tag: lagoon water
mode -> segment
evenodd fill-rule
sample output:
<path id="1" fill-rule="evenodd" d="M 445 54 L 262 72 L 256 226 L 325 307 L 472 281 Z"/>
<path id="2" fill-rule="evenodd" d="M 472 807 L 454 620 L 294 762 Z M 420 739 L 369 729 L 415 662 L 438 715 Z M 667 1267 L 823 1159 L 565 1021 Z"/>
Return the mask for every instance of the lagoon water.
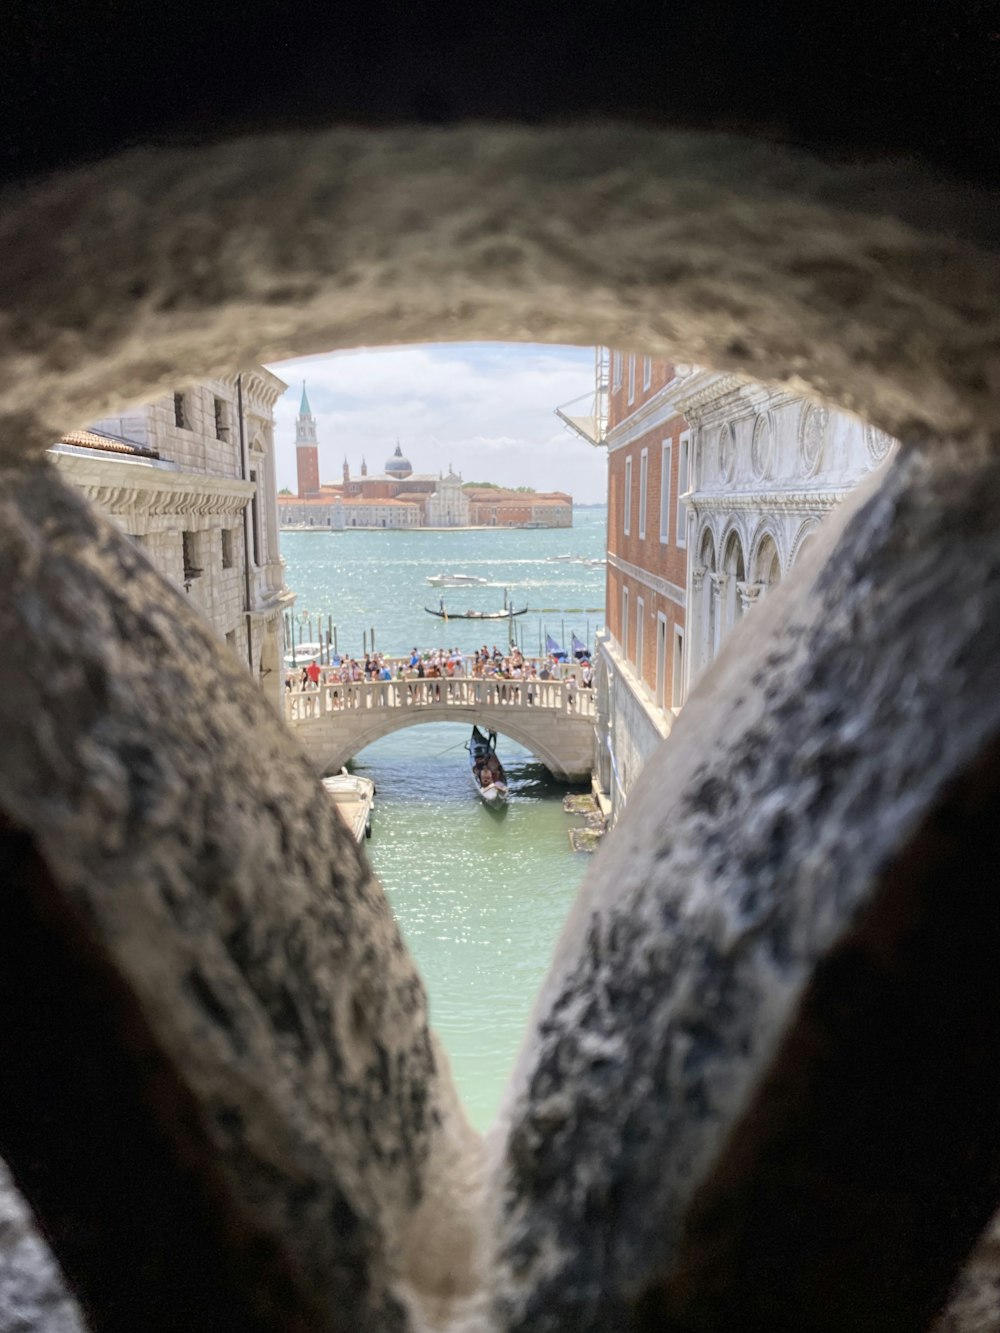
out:
<path id="1" fill-rule="evenodd" d="M 422 724 L 382 739 L 359 754 L 352 767 L 374 779 L 378 790 L 373 836 L 366 846 L 428 987 L 432 1022 L 449 1055 L 471 1122 L 483 1130 L 492 1118 L 558 934 L 588 861 L 570 850 L 567 831 L 575 821 L 561 810 L 566 787 L 554 782 L 528 751 L 501 736 L 497 748 L 511 780 L 511 801 L 505 813 L 489 812 L 476 797 L 468 774 L 465 725 Z M 485 639 L 504 645 L 508 622 L 441 621 L 423 611 L 443 597 L 451 610 L 500 608 L 506 588 L 515 604 L 532 608 L 515 622 L 525 653 L 537 652 L 541 634 L 588 636 L 603 623 L 605 569 L 545 558 L 569 553 L 594 559 L 604 556 L 606 511 L 575 510 L 573 529 L 306 533 L 281 534 L 288 582 L 298 595 L 296 613 L 334 618 L 340 651 L 362 652 L 362 633 L 374 627 L 378 649 L 391 653 L 442 646 L 472 650 Z M 452 570 L 488 577 L 486 586 L 435 589 L 426 576 Z"/>

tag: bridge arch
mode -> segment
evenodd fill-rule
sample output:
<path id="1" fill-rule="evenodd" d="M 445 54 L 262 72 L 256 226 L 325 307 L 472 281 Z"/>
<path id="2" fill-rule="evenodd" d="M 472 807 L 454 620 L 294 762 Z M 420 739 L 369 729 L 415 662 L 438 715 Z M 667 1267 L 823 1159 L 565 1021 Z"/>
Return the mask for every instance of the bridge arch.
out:
<path id="1" fill-rule="evenodd" d="M 323 773 L 339 771 L 340 767 L 367 747 L 393 733 L 412 727 L 445 723 L 471 730 L 472 725 L 478 725 L 482 731 L 494 730 L 500 736 L 507 737 L 528 750 L 556 777 L 579 776 L 569 772 L 557 748 L 539 737 L 539 729 L 530 715 L 525 718 L 515 710 L 484 708 L 458 718 L 455 709 L 428 710 L 422 711 L 394 709 L 379 710 L 375 716 L 367 715 L 365 728 L 352 736 L 349 741 L 331 738 L 329 745 L 330 757 L 323 766 Z"/>
<path id="2" fill-rule="evenodd" d="M 594 745 L 594 692 L 578 688 L 575 680 L 537 681 L 532 684 L 530 701 L 526 682 L 503 683 L 462 678 L 449 681 L 359 682 L 348 686 L 324 685 L 317 691 L 297 692 L 286 697 L 286 717 L 319 774 L 336 771 L 367 746 L 399 730 L 423 724 L 447 722 L 493 730 L 524 746 L 560 780 L 586 780 L 591 775 Z"/>

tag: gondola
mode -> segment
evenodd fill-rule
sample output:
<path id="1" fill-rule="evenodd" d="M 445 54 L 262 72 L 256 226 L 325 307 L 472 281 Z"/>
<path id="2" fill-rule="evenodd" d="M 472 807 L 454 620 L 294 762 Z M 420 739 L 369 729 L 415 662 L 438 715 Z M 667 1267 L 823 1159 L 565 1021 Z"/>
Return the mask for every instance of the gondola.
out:
<path id="1" fill-rule="evenodd" d="M 473 610 L 468 610 L 464 613 L 436 610 L 425 606 L 425 611 L 437 617 L 448 620 L 466 619 L 473 620 L 505 620 L 511 617 L 520 616 L 526 613 L 529 609 L 527 605 L 519 609 L 511 609 L 493 612 L 485 612 Z"/>
<path id="2" fill-rule="evenodd" d="M 471 737 L 467 747 L 470 758 L 470 773 L 473 784 L 479 797 L 488 808 L 497 809 L 504 807 L 508 799 L 508 790 L 506 774 L 495 753 L 496 734 L 491 731 L 487 737 L 474 724 Z M 494 779 L 484 787 L 479 774 L 483 767 L 495 760 Z"/>

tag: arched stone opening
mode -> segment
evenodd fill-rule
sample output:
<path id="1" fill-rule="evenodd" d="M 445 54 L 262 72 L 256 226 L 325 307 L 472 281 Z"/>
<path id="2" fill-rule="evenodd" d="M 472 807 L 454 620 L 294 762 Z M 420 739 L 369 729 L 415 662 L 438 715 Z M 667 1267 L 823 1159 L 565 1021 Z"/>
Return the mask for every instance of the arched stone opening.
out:
<path id="1" fill-rule="evenodd" d="M 716 559 L 714 539 L 710 528 L 706 527 L 698 542 L 698 564 L 694 579 L 694 586 L 698 600 L 696 611 L 698 622 L 694 640 L 698 647 L 697 657 L 692 664 L 691 680 L 710 663 L 716 652 L 719 633 L 717 627 Z"/>
<path id="2" fill-rule="evenodd" d="M 742 540 L 738 531 L 731 529 L 723 539 L 721 565 L 716 581 L 719 605 L 716 620 L 718 637 L 715 647 L 717 653 L 720 639 L 729 633 L 743 616 L 746 606 L 744 587 L 746 580 L 746 569 Z"/>
<path id="3" fill-rule="evenodd" d="M 811 519 L 804 522 L 796 533 L 791 549 L 788 562 L 788 570 L 794 568 L 804 554 L 814 543 L 819 531 L 819 525 L 816 520 Z"/>
<path id="4" fill-rule="evenodd" d="M 752 597 L 763 597 L 776 588 L 781 580 L 781 561 L 776 537 L 771 532 L 765 532 L 759 537 L 751 562 L 751 583 L 754 590 Z"/>
<path id="5" fill-rule="evenodd" d="M 990 1074 L 995 998 L 985 985 L 991 917 L 946 833 L 960 819 L 994 878 L 981 827 L 997 804 L 986 634 L 998 620 L 982 555 L 995 511 L 995 254 L 952 221 L 963 192 L 926 190 L 924 211 L 891 204 L 925 180 L 916 167 L 838 170 L 797 153 L 671 132 L 598 129 L 341 132 L 141 153 L 24 190 L 4 219 L 9 327 L 0 355 L 5 459 L 45 446 L 53 433 L 173 382 L 251 360 L 377 340 L 472 336 L 613 341 L 808 386 L 911 442 L 884 479 L 889 507 L 862 496 L 817 544 L 836 558 L 810 608 L 801 581 L 773 600 L 706 684 L 705 700 L 727 695 L 733 708 L 713 720 L 696 696 L 568 926 L 495 1146 L 496 1264 L 485 1282 L 473 1248 L 469 1181 L 483 1178 L 433 1051 L 419 983 L 372 885 L 328 818 L 288 741 L 234 677 L 231 698 L 210 694 L 226 667 L 180 606 L 157 614 L 176 630 L 156 638 L 149 573 L 48 478 L 11 474 L 7 504 L 5 629 L 17 630 L 31 670 L 9 661 L 1 801 L 26 903 L 45 921 L 32 962 L 93 982 L 98 951 L 104 990 L 99 1033 L 112 1054 L 142 1032 L 145 1058 L 120 1063 L 132 1090 L 145 1091 L 149 1068 L 181 1076 L 183 1117 L 131 1110 L 157 1132 L 168 1181 L 194 1169 L 204 1259 L 243 1325 L 325 1327 L 332 1308 L 360 1326 L 401 1324 L 408 1299 L 442 1310 L 496 1287 L 524 1326 L 532 1309 L 579 1330 L 665 1308 L 720 1327 L 765 1304 L 784 1327 L 806 1327 L 836 1252 L 842 1277 L 833 1321 L 875 1328 L 925 1323 L 997 1196 Z M 180 1262 L 149 1267 L 149 1254 L 179 1260 L 185 1215 L 130 1233 L 125 1219 L 144 1191 L 116 1159 L 121 1196 L 102 1218 L 80 1188 L 34 1176 L 31 1133 L 11 1106 L 2 1138 L 91 1308 L 110 1321 L 116 1280 L 79 1249 L 81 1235 L 120 1240 L 116 1269 L 151 1274 L 119 1307 L 134 1328 L 189 1316 L 193 1274 Z M 686 1241 L 700 1218 L 721 1247 L 728 1217 L 752 1216 L 761 1246 L 779 1234 L 789 1280 L 773 1288 L 726 1262 L 707 1275 Z M 905 709 L 865 671 L 880 644 L 856 613 L 863 582 L 884 589 L 895 644 L 910 673 Z M 954 653 L 937 655 L 905 622 L 911 558 L 934 587 Z M 913 922 L 906 949 L 945 929 L 952 947 L 889 984 L 879 966 L 900 918 Z M 60 583 L 65 576 L 102 623 L 127 623 L 136 646 L 160 652 L 151 679 L 127 640 L 117 664 Z M 912 835 L 917 809 L 941 880 L 964 886 L 963 911 L 942 921 Z M 880 1119 L 876 1070 L 889 1066 L 929 1123 Z M 982 635 L 949 618 L 947 560 L 967 571 Z M 736 710 L 747 672 L 768 679 L 764 745 Z M 18 608 L 22 589 L 47 610 L 46 625 L 77 628 L 73 659 Z M 883 1167 L 905 1138 L 907 1170 L 875 1192 L 851 1167 Z M 839 672 L 855 692 L 839 704 L 860 725 L 847 751 L 827 685 Z M 862 840 L 826 824 L 836 799 L 871 815 Z M 803 1154 L 776 1185 L 765 1121 Z M 815 1225 L 816 1256 L 787 1234 L 790 1195 Z M 923 1074 L 910 1059 L 913 1016 L 939 1036 Z M 722 546 L 721 576 L 740 581 L 744 550 L 735 532 Z M 101 1111 L 68 1085 L 65 1104 L 90 1128 Z M 814 771 L 788 786 L 805 734 L 813 738 Z M 795 1194 L 805 1180 L 853 1181 L 846 1193 Z M 893 543 L 892 506 L 926 545 Z M 62 774 L 50 764 L 53 710 L 67 751 Z M 57 530 L 62 567 L 46 571 L 36 555 Z M 969 1098 L 938 1099 L 940 1084 L 959 1074 Z M 214 736 L 219 753 L 191 759 L 191 737 Z M 935 1013 L 921 1007 L 929 973 L 942 981 Z M 5 1065 L 27 1079 L 31 1063 L 7 1044 Z M 807 1036 L 828 1035 L 836 1078 Z M 90 727 L 111 698 L 114 728 Z M 942 444 L 946 436 L 965 437 L 965 461 Z M 981 755 L 974 794 L 961 780 Z M 950 822 L 934 823 L 946 787 Z M 824 1089 L 825 1121 L 808 1093 Z M 903 1216 L 915 1198 L 923 1228 Z M 853 1005 L 874 990 L 885 1006 Z M 8 1015 L 29 1011 L 12 991 Z M 620 191 L 625 159 L 636 184 Z"/>
<path id="6" fill-rule="evenodd" d="M 530 719 L 512 719 L 510 711 L 485 707 L 481 711 L 473 710 L 459 721 L 440 712 L 434 713 L 432 704 L 430 716 L 415 716 L 404 711 L 387 710 L 354 736 L 346 751 L 343 745 L 331 746 L 328 759 L 320 758 L 317 767 L 324 773 L 337 772 L 348 760 L 360 756 L 367 747 L 396 732 L 425 725 L 440 725 L 444 723 L 468 730 L 474 723 L 485 731 L 495 730 L 499 736 L 506 736 L 526 749 L 557 778 L 581 778 L 582 774 L 574 769 L 567 770 L 565 759 L 553 745 L 547 744 L 539 724 L 532 726 Z"/>

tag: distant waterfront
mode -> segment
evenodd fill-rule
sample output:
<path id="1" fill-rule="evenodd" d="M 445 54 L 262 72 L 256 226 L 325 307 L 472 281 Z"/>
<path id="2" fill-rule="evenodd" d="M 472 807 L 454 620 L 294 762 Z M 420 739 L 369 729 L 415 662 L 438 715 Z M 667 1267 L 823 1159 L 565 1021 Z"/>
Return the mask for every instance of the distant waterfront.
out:
<path id="1" fill-rule="evenodd" d="M 468 775 L 464 725 L 432 724 L 401 731 L 362 751 L 354 767 L 374 779 L 378 788 L 373 838 L 365 845 L 427 984 L 433 1023 L 446 1048 L 470 1119 L 482 1130 L 492 1118 L 553 947 L 589 858 L 570 852 L 567 831 L 575 821 L 561 811 L 566 788 L 555 784 L 528 751 L 501 736 L 498 747 L 512 783 L 512 801 L 505 816 L 488 812 L 476 798 Z M 537 651 L 538 633 L 593 632 L 603 621 L 605 569 L 545 558 L 566 553 L 594 558 L 604 555 L 605 510 L 575 513 L 573 529 L 290 533 L 281 538 L 289 585 L 299 594 L 298 609 L 335 617 L 341 648 L 360 653 L 363 630 L 376 629 L 377 646 L 391 652 L 441 645 L 473 649 L 486 637 L 502 642 L 508 622 L 439 621 L 422 610 L 444 598 L 454 608 L 500 606 L 505 586 L 519 606 L 526 600 L 534 610 L 516 622 L 527 651 Z M 490 585 L 439 590 L 426 583 L 427 575 L 456 570 L 489 577 Z"/>
<path id="2" fill-rule="evenodd" d="M 394 654 L 408 652 L 411 647 L 458 646 L 464 651 L 477 647 L 485 636 L 502 644 L 508 630 L 507 622 L 442 621 L 427 614 L 424 607 L 438 608 L 442 597 L 449 612 L 502 609 L 505 588 L 516 606 L 529 605 L 529 613 L 515 620 L 516 633 L 526 653 L 538 653 L 547 632 L 559 640 L 563 632 L 590 639 L 604 620 L 605 569 L 551 558 L 568 554 L 595 560 L 605 555 L 606 508 L 576 512 L 572 529 L 524 529 L 356 530 L 282 533 L 281 550 L 287 564 L 287 583 L 297 593 L 296 615 L 333 619 L 340 649 L 357 655 L 363 653 L 364 635 L 375 629 L 377 649 Z M 455 571 L 487 577 L 487 585 L 438 589 L 427 583 L 427 575 Z M 300 627 L 305 639 L 313 636 L 308 626 Z"/>

